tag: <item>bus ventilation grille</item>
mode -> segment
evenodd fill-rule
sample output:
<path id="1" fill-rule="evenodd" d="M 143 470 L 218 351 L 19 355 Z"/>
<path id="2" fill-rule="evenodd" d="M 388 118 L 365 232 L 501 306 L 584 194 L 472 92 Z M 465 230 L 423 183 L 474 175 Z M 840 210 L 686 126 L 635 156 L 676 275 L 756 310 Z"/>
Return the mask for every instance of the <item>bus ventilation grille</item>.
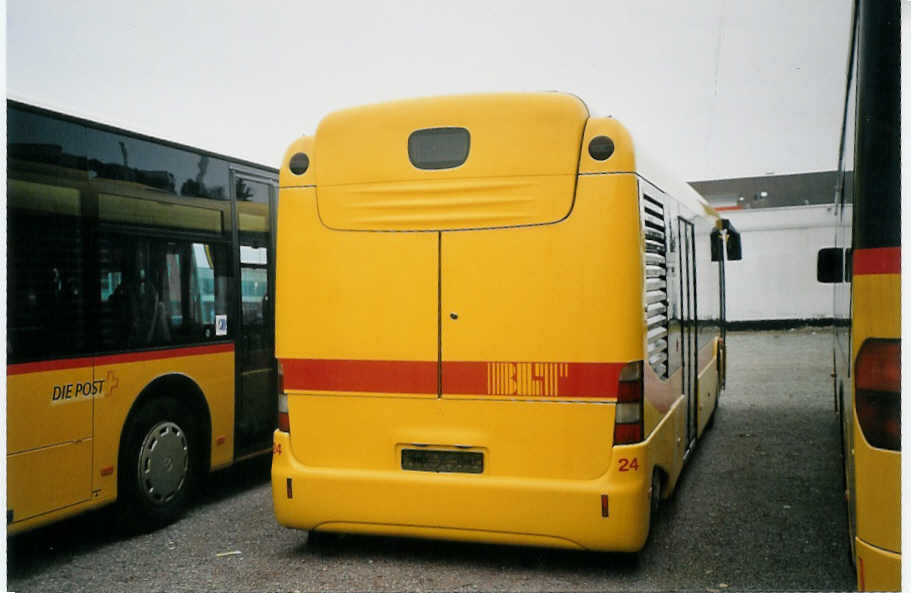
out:
<path id="1" fill-rule="evenodd" d="M 647 328 L 648 357 L 649 363 L 657 375 L 665 380 L 668 376 L 668 305 L 667 282 L 667 239 L 663 203 L 644 194 L 640 202 L 645 242 L 645 320 Z"/>

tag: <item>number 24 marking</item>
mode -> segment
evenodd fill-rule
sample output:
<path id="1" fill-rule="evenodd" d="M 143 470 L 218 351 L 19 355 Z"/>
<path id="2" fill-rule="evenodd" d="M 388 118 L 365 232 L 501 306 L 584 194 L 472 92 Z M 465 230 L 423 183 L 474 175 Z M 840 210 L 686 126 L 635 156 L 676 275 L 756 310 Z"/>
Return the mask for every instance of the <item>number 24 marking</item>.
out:
<path id="1" fill-rule="evenodd" d="M 620 458 L 619 461 L 619 471 L 623 472 L 632 471 L 638 471 L 639 468 L 638 459 L 634 458 L 630 460 L 626 458 Z"/>

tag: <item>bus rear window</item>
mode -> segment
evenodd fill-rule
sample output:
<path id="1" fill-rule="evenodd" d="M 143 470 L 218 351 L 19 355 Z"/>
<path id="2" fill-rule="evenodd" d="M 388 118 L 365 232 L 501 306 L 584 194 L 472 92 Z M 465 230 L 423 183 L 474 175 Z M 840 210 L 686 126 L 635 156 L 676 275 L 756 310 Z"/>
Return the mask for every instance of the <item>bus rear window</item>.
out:
<path id="1" fill-rule="evenodd" d="M 468 156 L 470 141 L 470 136 L 467 129 L 458 127 L 443 127 L 418 130 L 409 135 L 408 145 L 409 159 L 416 168 L 430 170 L 452 168 L 456 167 L 464 163 Z"/>

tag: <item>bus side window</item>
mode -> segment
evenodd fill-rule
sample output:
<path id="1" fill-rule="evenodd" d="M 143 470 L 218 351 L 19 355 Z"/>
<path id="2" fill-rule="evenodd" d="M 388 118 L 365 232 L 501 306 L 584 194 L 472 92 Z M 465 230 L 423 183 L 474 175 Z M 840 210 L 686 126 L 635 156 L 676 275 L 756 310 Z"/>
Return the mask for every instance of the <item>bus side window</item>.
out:
<path id="1" fill-rule="evenodd" d="M 101 282 L 99 326 L 101 349 L 117 350 L 133 347 L 191 344 L 212 340 L 216 337 L 215 315 L 227 315 L 230 301 L 229 263 L 224 246 L 176 240 L 172 241 L 125 236 L 103 235 L 100 241 L 101 249 L 100 266 Z"/>
<path id="2" fill-rule="evenodd" d="M 8 356 L 11 362 L 28 360 L 38 356 L 48 358 L 85 354 L 91 349 L 88 331 L 88 308 L 85 302 L 84 280 L 85 266 L 83 255 L 85 233 L 81 218 L 81 195 L 74 189 L 10 179 L 8 188 L 7 287 L 7 334 Z"/>

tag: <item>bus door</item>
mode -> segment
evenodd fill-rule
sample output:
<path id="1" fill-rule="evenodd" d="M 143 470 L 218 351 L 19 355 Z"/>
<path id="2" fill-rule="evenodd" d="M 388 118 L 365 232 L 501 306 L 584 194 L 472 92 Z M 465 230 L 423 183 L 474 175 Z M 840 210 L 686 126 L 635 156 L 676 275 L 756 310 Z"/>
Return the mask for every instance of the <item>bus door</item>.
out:
<path id="1" fill-rule="evenodd" d="M 273 227 L 274 181 L 233 171 L 232 187 L 235 192 L 239 251 L 236 255 L 239 284 L 236 288 L 240 295 L 240 309 L 237 315 L 236 364 L 237 382 L 235 416 L 235 456 L 239 457 L 269 448 L 276 420 L 274 333 L 274 240 Z"/>
<path id="2" fill-rule="evenodd" d="M 693 223 L 678 217 L 680 268 L 681 338 L 682 369 L 683 377 L 682 389 L 686 399 L 687 450 L 694 444 L 697 434 L 697 409 L 696 394 L 697 352 L 695 284 L 695 243 Z"/>

